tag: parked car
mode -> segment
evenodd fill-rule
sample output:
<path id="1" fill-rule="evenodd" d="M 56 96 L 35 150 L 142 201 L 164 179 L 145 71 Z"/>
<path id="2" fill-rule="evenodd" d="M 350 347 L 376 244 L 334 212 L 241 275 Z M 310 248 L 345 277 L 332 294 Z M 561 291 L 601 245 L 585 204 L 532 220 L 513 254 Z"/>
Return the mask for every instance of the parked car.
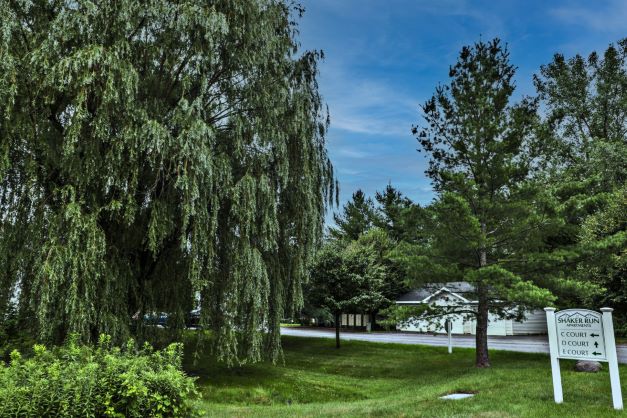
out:
<path id="1" fill-rule="evenodd" d="M 164 312 L 158 313 L 154 312 L 143 315 L 145 325 L 156 326 L 162 328 L 168 327 L 168 322 L 169 314 Z M 185 320 L 185 325 L 187 328 L 191 328 L 195 329 L 200 328 L 200 309 L 196 309 L 191 311 L 190 311 Z"/>
<path id="2" fill-rule="evenodd" d="M 193 328 L 195 329 L 200 328 L 200 309 L 195 309 L 190 312 L 186 320 L 186 327 L 189 328 Z"/>
<path id="3" fill-rule="evenodd" d="M 144 314 L 144 320 L 145 324 L 159 327 L 163 328 L 167 326 L 168 314 L 163 312 L 158 313 L 152 312 L 154 313 Z"/>

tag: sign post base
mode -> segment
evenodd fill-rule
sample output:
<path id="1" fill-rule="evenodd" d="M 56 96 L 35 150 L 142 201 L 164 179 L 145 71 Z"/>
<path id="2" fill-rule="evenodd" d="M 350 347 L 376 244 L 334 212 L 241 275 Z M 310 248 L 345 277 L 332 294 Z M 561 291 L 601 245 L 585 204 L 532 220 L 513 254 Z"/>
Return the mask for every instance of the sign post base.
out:
<path id="1" fill-rule="evenodd" d="M 623 402 L 621 389 L 617 356 L 615 345 L 615 341 L 612 314 L 613 308 L 601 308 L 603 315 L 604 340 L 607 352 L 607 358 L 610 377 L 612 396 L 614 409 L 619 410 L 623 410 Z"/>
<path id="2" fill-rule="evenodd" d="M 447 332 L 448 340 L 448 353 L 451 354 L 452 352 L 452 324 L 451 320 L 447 319 L 445 323 L 445 327 Z"/>
<path id="3" fill-rule="evenodd" d="M 553 385 L 555 403 L 561 404 L 563 401 L 563 394 L 561 380 L 561 373 L 558 355 L 558 350 L 559 350 L 557 338 L 557 331 L 555 325 L 556 324 L 555 317 L 555 308 L 548 307 L 544 309 L 547 316 L 547 323 L 550 351 Z"/>

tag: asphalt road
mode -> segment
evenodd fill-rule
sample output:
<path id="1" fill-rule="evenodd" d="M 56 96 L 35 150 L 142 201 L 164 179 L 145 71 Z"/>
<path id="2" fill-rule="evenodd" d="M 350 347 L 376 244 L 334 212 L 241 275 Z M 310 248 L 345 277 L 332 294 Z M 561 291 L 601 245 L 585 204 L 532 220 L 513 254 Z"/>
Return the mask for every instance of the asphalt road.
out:
<path id="1" fill-rule="evenodd" d="M 437 346 L 447 346 L 447 337 L 443 335 L 436 335 L 401 332 L 375 332 L 371 333 L 361 332 L 343 332 L 341 334 L 341 340 L 355 340 L 388 343 L 411 344 Z M 549 353 L 549 348 L 547 336 L 492 336 L 488 338 L 489 349 L 520 352 L 539 353 Z M 335 338 L 335 331 L 330 329 L 281 327 L 282 335 L 302 337 Z M 473 335 L 453 335 L 453 347 L 459 347 L 474 348 L 475 340 Z M 617 345 L 617 352 L 619 363 L 627 363 L 627 345 Z"/>

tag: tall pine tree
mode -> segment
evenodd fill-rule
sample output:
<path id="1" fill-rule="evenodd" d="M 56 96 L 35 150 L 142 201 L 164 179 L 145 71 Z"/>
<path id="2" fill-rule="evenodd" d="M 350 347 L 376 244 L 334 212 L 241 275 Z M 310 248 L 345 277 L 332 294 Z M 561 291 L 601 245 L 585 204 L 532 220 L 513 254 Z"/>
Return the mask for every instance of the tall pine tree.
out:
<path id="1" fill-rule="evenodd" d="M 516 315 L 517 310 L 532 306 L 540 306 L 553 300 L 551 292 L 538 286 L 529 278 L 517 273 L 517 261 L 529 249 L 538 245 L 541 230 L 547 222 L 534 203 L 540 195 L 529 174 L 533 161 L 530 151 L 533 145 L 537 103 L 529 98 L 512 105 L 510 100 L 515 88 L 514 81 L 515 67 L 510 64 L 507 48 L 496 39 L 487 43 L 481 42 L 463 48 L 456 63 L 450 69 L 450 84 L 438 87 L 434 95 L 422 108 L 425 124 L 413 129 L 429 159 L 428 173 L 438 194 L 437 202 L 430 208 L 430 223 L 431 235 L 427 254 L 416 259 L 422 264 L 423 274 L 446 281 L 456 276 L 473 284 L 478 302 L 476 308 L 466 309 L 464 314 L 476 317 L 476 367 L 489 367 L 487 335 L 489 315 L 507 316 Z"/>
<path id="2" fill-rule="evenodd" d="M 375 208 L 372 199 L 366 196 L 359 188 L 352 196 L 352 199 L 345 204 L 341 214 L 334 214 L 334 220 L 337 226 L 329 229 L 331 237 L 350 241 L 356 240 L 373 226 L 376 214 Z"/>
<path id="3" fill-rule="evenodd" d="M 413 219 L 411 213 L 414 205 L 412 201 L 389 183 L 382 192 L 375 192 L 375 199 L 379 205 L 376 217 L 374 221 L 375 225 L 383 229 L 387 232 L 391 239 L 398 241 L 402 239 L 409 239 L 408 235 L 410 235 L 414 232 L 411 224 Z"/>

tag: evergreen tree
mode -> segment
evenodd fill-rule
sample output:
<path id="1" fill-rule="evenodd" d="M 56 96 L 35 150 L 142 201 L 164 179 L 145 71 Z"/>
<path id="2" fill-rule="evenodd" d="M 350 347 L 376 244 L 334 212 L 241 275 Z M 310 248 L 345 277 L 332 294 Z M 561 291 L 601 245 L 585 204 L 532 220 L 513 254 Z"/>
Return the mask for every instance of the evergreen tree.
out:
<path id="1" fill-rule="evenodd" d="M 374 221 L 376 214 L 374 204 L 371 198 L 367 197 L 359 188 L 352 196 L 352 199 L 345 204 L 342 210 L 342 214 L 334 214 L 334 220 L 336 224 L 336 228 L 330 228 L 330 236 L 336 239 L 351 240 L 356 240 L 373 226 Z"/>
<path id="2" fill-rule="evenodd" d="M 618 331 L 622 334 L 627 333 L 627 184 L 611 194 L 605 207 L 601 210 L 587 218 L 582 226 L 581 241 L 585 256 L 578 266 L 578 272 L 582 279 L 592 280 L 606 290 L 592 301 L 597 306 L 612 306 L 615 310 L 617 319 L 620 321 Z"/>
<path id="3" fill-rule="evenodd" d="M 390 184 L 388 184 L 383 192 L 376 192 L 375 199 L 379 205 L 377 213 L 378 214 L 373 223 L 387 232 L 390 238 L 396 241 L 405 240 L 410 240 L 415 231 L 416 226 L 412 224 L 413 216 L 413 202 Z"/>
<path id="4" fill-rule="evenodd" d="M 375 258 L 376 264 L 384 268 L 384 272 L 380 291 L 386 301 L 379 304 L 372 304 L 370 310 L 360 309 L 370 315 L 372 328 L 376 327 L 376 318 L 380 309 L 384 308 L 401 294 L 409 290 L 406 283 L 405 270 L 402 265 L 390 257 L 399 240 L 416 236 L 416 206 L 392 186 L 388 185 L 384 192 L 375 194 L 378 206 L 360 190 L 353 193 L 352 200 L 344 205 L 342 215 L 335 214 L 336 228 L 330 228 L 330 235 L 338 248 L 353 247 L 355 251 L 360 248 L 366 254 Z M 318 304 L 320 299 L 319 294 L 305 298 L 308 311 L 322 307 Z"/>
<path id="5" fill-rule="evenodd" d="M 624 190 L 627 179 L 627 71 L 627 38 L 611 46 L 601 55 L 594 52 L 586 59 L 579 55 L 568 59 L 557 53 L 552 62 L 542 67 L 535 79 L 535 84 L 547 110 L 545 141 L 552 145 L 542 159 L 547 162 L 547 176 L 560 216 L 565 220 L 564 225 L 551 239 L 553 246 L 572 247 L 575 255 L 568 264 L 562 264 L 564 271 L 605 288 L 605 292 L 591 299 L 573 296 L 573 302 L 590 304 L 591 309 L 605 305 L 614 306 L 617 319 L 622 322 L 627 321 L 626 295 L 623 284 L 624 268 L 624 254 L 627 248 L 625 239 Z"/>
<path id="6" fill-rule="evenodd" d="M 550 291 L 538 286 L 527 276 L 519 274 L 517 260 L 541 242 L 540 230 L 547 227 L 547 220 L 535 205 L 540 198 L 538 187 L 529 179 L 534 156 L 528 151 L 534 148 L 534 130 L 537 102 L 527 98 L 511 106 L 510 100 L 515 88 L 514 81 L 515 67 L 510 64 L 507 49 L 496 39 L 487 43 L 481 42 L 463 48 L 456 63 L 450 69 L 451 84 L 437 87 L 435 94 L 422 108 L 426 125 L 413 128 L 422 147 L 429 157 L 428 173 L 438 194 L 438 200 L 430 209 L 430 236 L 428 251 L 414 259 L 423 266 L 420 271 L 427 277 L 431 274 L 442 282 L 459 276 L 474 285 L 478 306 L 463 313 L 476 316 L 476 367 L 489 367 L 487 335 L 489 313 L 504 316 L 514 315 L 514 308 L 524 311 L 526 307 L 541 306 L 555 299 Z"/>
<path id="7" fill-rule="evenodd" d="M 202 323 L 210 329 L 221 360 L 236 362 L 276 359 L 280 353 L 279 319 L 302 304 L 301 279 L 321 236 L 325 206 L 333 193 L 332 169 L 324 146 L 327 120 L 316 82 L 318 53 L 310 51 L 298 56 L 294 17 L 303 11 L 282 0 L 201 1 L 197 0 L 140 2 L 125 0 L 90 2 L 0 2 L 0 219 L 3 223 L 0 244 L 0 309 L 18 292 L 21 316 L 36 319 L 35 332 L 44 340 L 58 342 L 75 332 L 88 342 L 104 331 L 120 341 L 132 331 L 143 334 L 142 315 L 155 311 L 169 312 L 171 325 L 180 326 L 187 311 L 200 299 Z"/>
<path id="8" fill-rule="evenodd" d="M 547 146 L 541 160 L 546 166 L 547 183 L 551 185 L 556 202 L 566 222 L 559 236 L 560 243 L 573 245 L 578 242 L 581 223 L 587 217 L 603 207 L 608 196 L 615 188 L 627 183 L 627 83 L 627 38 L 616 45 L 610 45 L 601 58 L 595 51 L 586 59 L 579 55 L 568 59 L 557 53 L 552 62 L 541 67 L 540 74 L 534 77 L 535 85 L 546 109 L 545 132 L 544 140 Z"/>

